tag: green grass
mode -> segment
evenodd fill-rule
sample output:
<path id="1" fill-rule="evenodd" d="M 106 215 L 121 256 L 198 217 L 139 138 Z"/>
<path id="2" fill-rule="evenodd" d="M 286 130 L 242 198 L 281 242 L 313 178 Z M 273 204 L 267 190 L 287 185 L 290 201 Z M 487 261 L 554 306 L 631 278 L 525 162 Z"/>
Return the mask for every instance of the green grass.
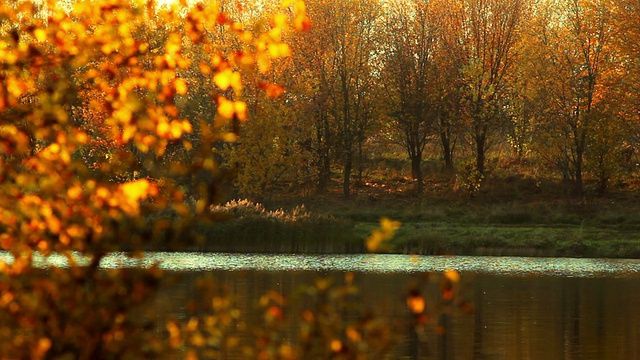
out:
<path id="1" fill-rule="evenodd" d="M 384 248 L 395 253 L 420 254 L 541 256 L 636 258 L 640 258 L 640 209 L 632 204 L 620 205 L 601 204 L 589 207 L 577 207 L 548 203 L 507 203 L 500 204 L 451 202 L 435 200 L 426 201 L 399 199 L 395 201 L 373 201 L 358 199 L 353 201 L 315 202 L 302 208 L 292 205 L 275 207 L 271 211 L 261 205 L 248 202 L 236 203 L 221 210 L 231 215 L 227 221 L 200 224 L 197 230 L 202 239 L 199 245 L 177 250 L 241 252 L 328 253 L 366 253 L 365 240 L 370 233 L 379 226 L 379 218 L 386 217 L 400 221 L 402 226 Z"/>
<path id="2" fill-rule="evenodd" d="M 560 256 L 583 257 L 640 257 L 640 231 L 625 231 L 607 228 L 595 228 L 566 225 L 560 226 L 484 225 L 480 226 L 474 225 L 439 224 L 425 223 L 406 223 L 392 241 L 393 251 L 404 253 L 476 255 L 490 254 L 497 255 L 505 254 L 527 256 Z"/>

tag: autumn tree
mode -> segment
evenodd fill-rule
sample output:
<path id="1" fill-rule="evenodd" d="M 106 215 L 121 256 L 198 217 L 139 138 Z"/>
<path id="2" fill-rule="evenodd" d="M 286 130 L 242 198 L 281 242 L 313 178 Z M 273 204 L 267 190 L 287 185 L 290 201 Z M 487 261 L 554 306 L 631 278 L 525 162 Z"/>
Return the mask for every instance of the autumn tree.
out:
<path id="1" fill-rule="evenodd" d="M 331 37 L 326 34 L 333 25 L 333 18 L 330 14 L 330 8 L 333 2 L 316 0 L 307 3 L 309 15 L 313 20 L 313 25 L 309 31 L 293 41 L 293 60 L 297 76 L 290 89 L 295 99 L 294 103 L 297 123 L 308 129 L 307 137 L 304 141 L 307 149 L 311 154 L 318 192 L 322 193 L 326 192 L 330 184 L 332 171 L 332 165 L 335 161 L 336 146 L 337 140 L 335 123 L 330 110 L 333 88 L 332 55 Z"/>
<path id="2" fill-rule="evenodd" d="M 464 101 L 465 90 L 464 65 L 467 61 L 465 45 L 464 30 L 462 24 L 464 20 L 464 8 L 458 5 L 454 5 L 447 0 L 432 1 L 433 14 L 431 21 L 435 22 L 437 30 L 436 47 L 433 55 L 435 67 L 434 74 L 435 93 L 431 95 L 435 100 L 435 133 L 438 137 L 445 169 L 450 172 L 455 169 L 455 151 L 464 126 Z"/>
<path id="3" fill-rule="evenodd" d="M 301 76 L 308 81 L 307 89 L 311 94 L 299 94 L 299 101 L 306 105 L 307 112 L 302 115 L 306 121 L 312 124 L 313 135 L 309 142 L 315 153 L 319 177 L 318 185 L 321 190 L 326 187 L 330 178 L 332 161 L 338 161 L 342 166 L 343 195 L 348 197 L 351 190 L 351 180 L 360 146 L 366 140 L 366 136 L 376 112 L 374 97 L 374 90 L 378 84 L 373 63 L 378 33 L 375 29 L 379 26 L 380 8 L 376 1 L 360 0 L 338 2 L 319 0 L 308 3 L 310 15 L 317 21 L 311 31 L 300 44 L 301 48 L 296 57 Z"/>
<path id="4" fill-rule="evenodd" d="M 265 73 L 276 59 L 286 55 L 288 46 L 273 34 L 290 27 L 303 28 L 307 21 L 302 1 L 285 1 L 265 32 L 252 32 L 226 15 L 214 3 L 176 6 L 159 9 L 152 3 L 108 0 L 72 3 L 69 9 L 51 0 L 36 6 L 33 2 L 11 1 L 0 4 L 0 183 L 0 245 L 14 260 L 0 263 L 0 358 L 72 358 L 76 359 L 155 358 L 167 350 L 165 341 L 155 335 L 154 326 L 144 312 L 159 283 L 159 269 L 100 269 L 102 259 L 111 251 L 138 250 L 166 245 L 166 240 L 194 241 L 193 224 L 209 219 L 209 206 L 217 199 L 219 182 L 206 182 L 192 210 L 183 201 L 185 194 L 178 180 L 191 171 L 217 173 L 215 144 L 237 140 L 234 124 L 247 120 L 247 103 L 241 100 L 242 78 L 239 71 L 246 66 Z M 199 100 L 212 103 L 215 112 L 208 117 L 187 119 L 181 102 L 193 95 L 196 84 L 195 68 L 202 78 L 213 78 L 211 92 L 197 91 Z M 103 139 L 111 156 L 94 166 L 84 158 L 93 140 Z M 217 28 L 241 47 L 228 48 L 208 33 Z M 55 255 L 63 257 L 67 266 L 48 265 L 45 270 L 37 260 L 41 255 L 46 261 Z M 188 153 L 190 164 L 179 158 L 167 157 L 172 147 Z M 191 46 L 202 46 L 207 56 L 193 58 L 188 53 Z M 114 176 L 135 169 L 141 173 L 140 178 Z M 184 135 L 194 133 L 194 123 L 198 126 L 197 141 Z"/>
<path id="5" fill-rule="evenodd" d="M 620 58 L 617 65 L 619 70 L 623 75 L 623 79 L 619 82 L 617 87 L 619 104 L 621 105 L 620 112 L 626 131 L 634 136 L 627 140 L 627 145 L 625 151 L 630 154 L 637 150 L 640 139 L 640 21 L 640 4 L 635 0 L 618 0 L 613 2 L 613 6 L 616 25 L 616 45 L 619 50 L 619 54 Z"/>
<path id="6" fill-rule="evenodd" d="M 468 141 L 472 148 L 475 158 L 475 169 L 479 176 L 484 176 L 488 151 L 496 134 L 500 133 L 505 121 L 504 110 L 509 100 L 508 85 L 517 54 L 515 50 L 520 37 L 523 20 L 527 10 L 525 2 L 518 0 L 496 0 L 468 1 L 464 0 L 452 4 L 462 7 L 462 28 L 464 32 L 466 62 L 463 68 L 465 90 L 464 99 L 464 109 L 468 122 Z"/>
<path id="7" fill-rule="evenodd" d="M 272 197 L 275 193 L 284 191 L 288 188 L 299 189 L 306 181 L 310 177 L 308 164 L 311 159 L 303 143 L 307 135 L 301 132 L 306 129 L 298 127 L 291 106 L 282 101 L 271 99 L 266 94 L 254 99 L 255 103 L 250 109 L 253 116 L 252 121 L 243 123 L 239 128 L 242 134 L 241 140 L 236 143 L 228 144 L 223 152 L 224 164 L 235 171 L 235 182 L 241 196 L 259 200 L 266 200 Z"/>
<path id="8" fill-rule="evenodd" d="M 380 14 L 380 9 L 374 1 L 360 0 L 354 0 L 334 9 L 335 13 L 338 17 L 335 32 L 332 36 L 335 58 L 333 65 L 337 76 L 337 91 L 333 100 L 333 111 L 337 121 L 338 136 L 343 166 L 343 196 L 349 197 L 351 189 L 351 179 L 356 148 L 365 140 L 365 132 L 372 119 L 374 112 L 374 103 L 371 91 L 375 88 L 375 76 L 372 65 L 372 58 L 375 52 L 376 46 L 377 25 Z"/>
<path id="9" fill-rule="evenodd" d="M 411 163 L 411 174 L 416 183 L 416 192 L 421 193 L 423 189 L 422 159 L 429 137 L 435 130 L 436 106 L 436 68 L 434 61 L 438 36 L 431 1 L 417 1 L 392 3 L 386 19 L 385 29 L 388 33 L 387 37 L 389 44 L 386 52 L 384 72 L 388 79 L 385 83 L 389 95 L 391 124 L 391 128 L 397 140 L 406 150 Z"/>
<path id="10" fill-rule="evenodd" d="M 543 4 L 539 11 L 535 32 L 538 36 L 537 45 L 541 52 L 539 57 L 533 59 L 531 66 L 537 70 L 536 79 L 540 87 L 540 104 L 538 136 L 540 153 L 553 163 L 561 173 L 570 195 L 580 197 L 584 194 L 584 179 L 586 158 L 595 136 L 603 140 L 614 135 L 603 132 L 615 131 L 606 123 L 614 119 L 607 114 L 606 101 L 614 75 L 612 66 L 615 58 L 612 48 L 613 24 L 611 9 L 606 1 L 595 0 L 591 1 L 569 0 L 558 4 Z M 613 143 L 599 148 L 614 149 Z M 603 133 L 594 134 L 597 128 Z"/>

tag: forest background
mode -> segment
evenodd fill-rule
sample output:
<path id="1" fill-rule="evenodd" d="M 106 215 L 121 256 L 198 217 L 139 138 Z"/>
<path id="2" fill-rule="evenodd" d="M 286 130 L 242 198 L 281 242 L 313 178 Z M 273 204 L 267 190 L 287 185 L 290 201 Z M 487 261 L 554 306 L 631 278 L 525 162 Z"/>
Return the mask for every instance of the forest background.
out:
<path id="1" fill-rule="evenodd" d="M 447 192 L 461 192 L 474 197 L 492 185 L 505 188 L 505 197 L 519 197 L 506 186 L 517 181 L 524 191 L 543 193 L 549 199 L 561 196 L 580 202 L 617 188 L 632 190 L 637 166 L 638 122 L 638 4 L 631 1 L 542 1 L 538 2 L 490 0 L 477 2 L 453 1 L 349 1 L 342 3 L 312 1 L 307 4 L 314 24 L 309 33 L 292 40 L 292 56 L 274 68 L 273 80 L 283 87 L 282 101 L 272 102 L 248 92 L 248 105 L 256 119 L 242 124 L 243 140 L 223 150 L 225 165 L 238 171 L 236 182 L 238 195 L 259 201 L 289 194 L 330 192 L 339 183 L 344 198 L 359 193 L 358 189 L 385 186 L 389 192 L 408 191 L 399 184 L 413 183 L 412 195 L 442 187 Z"/>
<path id="2" fill-rule="evenodd" d="M 496 248 L 519 248 L 515 255 L 552 254 L 578 256 L 637 256 L 637 186 L 640 107 L 637 99 L 640 69 L 638 1 L 522 1 L 500 0 L 476 1 L 311 1 L 306 4 L 313 24 L 309 32 L 291 39 L 292 55 L 275 67 L 271 78 L 278 86 L 279 102 L 247 87 L 247 105 L 255 117 L 240 125 L 241 141 L 220 148 L 222 166 L 235 176 L 228 199 L 244 199 L 265 205 L 266 210 L 289 209 L 304 203 L 308 211 L 353 221 L 328 237 L 349 233 L 351 239 L 365 236 L 381 216 L 390 216 L 404 223 L 395 246 L 399 251 L 429 253 L 477 253 Z M 265 242 L 283 229 L 277 227 L 256 232 Z"/>

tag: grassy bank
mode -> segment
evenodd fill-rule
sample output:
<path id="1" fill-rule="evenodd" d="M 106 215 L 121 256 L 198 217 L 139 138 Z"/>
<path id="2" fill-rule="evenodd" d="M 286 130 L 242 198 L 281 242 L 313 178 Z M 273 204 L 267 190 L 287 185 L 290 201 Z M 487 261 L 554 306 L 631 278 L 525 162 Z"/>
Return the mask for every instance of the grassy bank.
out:
<path id="1" fill-rule="evenodd" d="M 498 204 L 436 203 L 396 200 L 392 203 L 372 203 L 368 201 L 333 202 L 311 202 L 307 208 L 294 207 L 287 210 L 268 210 L 257 204 L 246 202 L 219 207 L 217 211 L 230 215 L 229 220 L 202 226 L 199 230 L 204 240 L 198 247 L 189 250 L 236 252 L 339 253 L 354 253 L 367 252 L 363 241 L 378 225 L 379 218 L 385 216 L 402 222 L 402 227 L 388 244 L 388 251 L 395 253 L 443 255 L 542 256 L 627 258 L 640 258 L 640 213 L 626 204 L 623 208 L 610 203 L 589 208 L 548 204 Z"/>

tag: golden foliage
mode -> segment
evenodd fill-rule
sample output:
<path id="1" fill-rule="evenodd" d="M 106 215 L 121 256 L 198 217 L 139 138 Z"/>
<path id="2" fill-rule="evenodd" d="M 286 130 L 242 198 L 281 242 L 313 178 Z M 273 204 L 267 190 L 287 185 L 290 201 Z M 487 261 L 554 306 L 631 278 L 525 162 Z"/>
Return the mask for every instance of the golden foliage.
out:
<path id="1" fill-rule="evenodd" d="M 247 105 L 242 99 L 243 73 L 268 72 L 276 59 L 291 55 L 284 35 L 306 21 L 303 2 L 284 3 L 273 12 L 270 28 L 258 31 L 224 13 L 215 2 L 155 7 L 154 2 L 119 0 L 76 1 L 67 8 L 57 1 L 29 2 L 11 0 L 0 4 L 0 184 L 0 248 L 12 254 L 13 262 L 0 264 L 0 358 L 155 358 L 163 351 L 161 339 L 141 329 L 149 326 L 138 309 L 153 295 L 159 276 L 158 270 L 100 270 L 99 263 L 111 251 L 138 250 L 164 243 L 169 232 L 184 241 L 194 240 L 187 230 L 196 219 L 183 210 L 184 180 L 190 173 L 217 174 L 215 144 L 238 138 L 234 122 L 247 120 Z M 205 211 L 216 198 L 218 184 L 209 182 L 206 186 L 194 186 L 200 197 L 195 211 L 206 221 Z M 69 267 L 51 267 L 45 271 L 34 266 L 34 255 L 62 254 Z M 186 340 L 177 333 L 177 324 L 167 324 L 171 346 Z M 195 104 L 216 110 L 207 113 L 190 111 Z M 165 214 L 173 208 L 184 216 L 168 219 Z M 195 335 L 189 340 L 197 345 L 202 341 Z M 89 263 L 78 261 L 78 254 Z"/>
<path id="2" fill-rule="evenodd" d="M 374 230 L 371 234 L 366 240 L 366 246 L 368 250 L 372 252 L 379 251 L 383 243 L 393 238 L 395 231 L 401 227 L 401 223 L 398 221 L 391 220 L 385 217 L 380 219 L 380 227 Z"/>

